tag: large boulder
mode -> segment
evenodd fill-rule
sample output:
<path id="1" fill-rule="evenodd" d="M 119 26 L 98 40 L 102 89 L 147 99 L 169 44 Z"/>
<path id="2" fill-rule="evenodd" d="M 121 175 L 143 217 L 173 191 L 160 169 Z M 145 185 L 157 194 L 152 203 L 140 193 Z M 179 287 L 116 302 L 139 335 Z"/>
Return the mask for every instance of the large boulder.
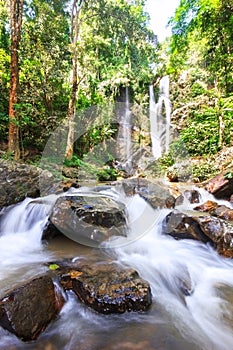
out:
<path id="1" fill-rule="evenodd" d="M 218 217 L 211 216 L 208 213 L 205 215 L 201 213 L 191 213 L 187 214 L 176 210 L 167 215 L 163 223 L 163 233 L 168 234 L 172 236 L 177 239 L 193 239 L 201 241 L 205 243 L 209 242 L 218 252 L 220 254 L 226 257 L 233 258 L 233 225 L 229 222 Z"/>
<path id="2" fill-rule="evenodd" d="M 217 175 L 212 179 L 209 181 L 205 188 L 209 192 L 219 199 L 223 199 L 230 200 L 231 197 L 233 193 L 233 168 L 229 168 L 229 169 Z"/>
<path id="3" fill-rule="evenodd" d="M 134 269 L 128 268 L 123 268 L 111 261 L 98 263 L 88 260 L 79 260 L 76 262 L 68 261 L 56 262 L 55 263 L 58 268 L 56 272 L 60 277 L 60 282 L 64 289 L 72 289 L 75 293 L 80 301 L 96 311 L 104 314 L 117 313 L 123 313 L 127 311 L 145 311 L 150 307 L 152 300 L 151 290 L 149 284 L 139 276 L 139 274 Z"/>
<path id="4" fill-rule="evenodd" d="M 44 331 L 47 326 L 59 313 L 65 301 L 62 295 L 55 286 L 51 277 L 43 275 L 11 291 L 0 300 L 0 325 L 23 340 L 24 341 L 29 341 L 34 340 Z"/>
<path id="5" fill-rule="evenodd" d="M 15 204 L 23 200 L 27 197 L 36 197 L 40 196 L 41 192 L 40 185 L 41 180 L 43 180 L 47 183 L 52 183 L 52 174 L 47 171 L 41 169 L 37 167 L 21 163 L 17 163 L 13 161 L 6 160 L 0 159 L 0 181 L 1 185 L 0 190 L 0 207 L 4 207 L 13 204 Z"/>
<path id="6" fill-rule="evenodd" d="M 101 195 L 97 193 L 87 193 L 86 195 L 83 193 L 72 195 L 63 196 L 57 199 L 50 218 L 50 222 L 62 233 L 77 242 L 89 245 L 94 245 L 102 242 L 114 236 L 126 236 L 126 214 L 124 205 L 107 196 Z"/>

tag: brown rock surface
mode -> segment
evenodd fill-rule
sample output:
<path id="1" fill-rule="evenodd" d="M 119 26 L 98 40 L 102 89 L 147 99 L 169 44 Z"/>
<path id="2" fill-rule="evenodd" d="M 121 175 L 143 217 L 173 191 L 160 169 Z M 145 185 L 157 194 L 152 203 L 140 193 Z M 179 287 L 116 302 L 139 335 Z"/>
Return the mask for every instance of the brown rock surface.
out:
<path id="1" fill-rule="evenodd" d="M 104 241 L 115 235 L 126 236 L 126 214 L 124 205 L 106 196 L 101 196 L 98 193 L 90 195 L 80 194 L 80 196 L 76 195 L 59 197 L 56 202 L 49 220 L 58 230 L 74 240 L 84 244 L 92 244 Z"/>
<path id="2" fill-rule="evenodd" d="M 209 192 L 219 199 L 223 199 L 230 200 L 230 198 L 233 193 L 233 168 L 231 168 L 217 175 L 212 179 L 209 181 L 205 188 Z"/>
<path id="3" fill-rule="evenodd" d="M 64 303 L 64 300 L 61 294 L 56 289 L 50 276 L 41 276 L 11 291 L 0 300 L 0 325 L 20 338 L 25 341 L 35 340 L 45 329 L 49 323 L 53 320 L 60 311 Z"/>
<path id="4" fill-rule="evenodd" d="M 150 306 L 152 302 L 152 297 L 149 284 L 138 275 L 137 271 L 129 268 L 123 268 L 112 262 L 95 263 L 90 261 L 86 261 L 74 263 L 68 262 L 64 263 L 56 263 L 61 267 L 57 272 L 61 279 L 61 283 L 65 289 L 72 289 L 76 294 L 81 302 L 82 302 L 98 312 L 106 314 L 115 313 L 123 313 L 127 311 L 146 311 Z"/>

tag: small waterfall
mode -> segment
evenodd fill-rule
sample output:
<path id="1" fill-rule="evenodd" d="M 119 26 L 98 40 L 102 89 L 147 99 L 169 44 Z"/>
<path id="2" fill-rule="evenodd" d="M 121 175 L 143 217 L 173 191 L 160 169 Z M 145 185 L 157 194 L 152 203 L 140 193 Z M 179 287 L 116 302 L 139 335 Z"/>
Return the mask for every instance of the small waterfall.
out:
<path id="1" fill-rule="evenodd" d="M 56 196 L 51 195 L 46 197 L 35 199 L 31 198 L 27 198 L 22 202 L 13 206 L 9 207 L 1 212 L 3 219 L 2 217 L 0 224 L 0 235 L 4 235 L 20 233 L 30 230 L 37 224 L 43 225 L 55 200 Z"/>
<path id="2" fill-rule="evenodd" d="M 1 213 L 0 226 L 0 254 L 1 258 L 0 283 L 2 278 L 9 277 L 10 273 L 12 273 L 20 267 L 24 265 L 30 267 L 33 262 L 42 261 L 46 259 L 46 255 L 43 251 L 43 246 L 41 242 L 41 238 L 43 230 L 48 219 L 49 213 L 55 200 L 55 196 L 50 196 L 37 199 L 27 198 L 22 202 L 16 205 L 3 209 Z"/>
<path id="3" fill-rule="evenodd" d="M 129 99 L 129 88 L 127 85 L 125 88 L 125 100 L 119 123 L 118 139 L 117 141 L 119 148 L 121 166 L 126 172 L 130 174 L 132 169 L 132 164 L 131 155 L 132 151 L 131 136 L 131 115 Z"/>
<path id="4" fill-rule="evenodd" d="M 171 108 L 171 103 L 169 97 L 169 76 L 165 76 L 160 80 L 159 89 L 159 96 L 158 101 L 156 104 L 153 86 L 152 84 L 149 91 L 150 95 L 150 126 L 152 146 L 152 151 L 153 155 L 156 159 L 160 157 L 164 151 L 168 152 L 169 148 L 170 138 L 170 130 Z M 163 140 L 165 136 L 165 141 Z"/>
<path id="5" fill-rule="evenodd" d="M 158 158 L 162 155 L 162 151 L 161 142 L 159 134 L 159 130 L 158 117 L 157 108 L 155 100 L 154 89 L 153 85 L 150 85 L 149 91 L 150 101 L 149 107 L 150 109 L 150 130 L 152 146 L 152 152 L 153 156 L 157 159 Z"/>

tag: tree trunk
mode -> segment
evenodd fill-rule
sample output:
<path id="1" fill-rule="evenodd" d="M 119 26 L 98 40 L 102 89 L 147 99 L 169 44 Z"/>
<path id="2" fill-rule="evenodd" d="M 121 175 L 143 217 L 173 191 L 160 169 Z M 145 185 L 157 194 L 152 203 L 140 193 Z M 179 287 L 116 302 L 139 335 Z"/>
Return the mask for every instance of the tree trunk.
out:
<path id="1" fill-rule="evenodd" d="M 77 44 L 79 37 L 80 21 L 80 13 L 83 3 L 84 5 L 85 0 L 81 1 L 73 0 L 71 16 L 71 25 L 70 36 L 72 52 L 72 83 L 71 94 L 69 102 L 67 117 L 68 119 L 68 133 L 66 149 L 65 156 L 67 159 L 71 159 L 73 155 L 75 126 L 75 121 L 76 103 L 78 87 L 77 79 L 78 73 L 78 59 Z"/>
<path id="2" fill-rule="evenodd" d="M 11 152 L 16 160 L 20 159 L 19 137 L 19 133 L 18 120 L 15 105 L 18 101 L 19 75 L 19 60 L 18 53 L 21 34 L 22 20 L 23 0 L 10 0 L 10 14 L 11 36 L 11 53 L 10 76 L 10 83 L 9 106 L 9 123 L 8 146 L 8 151 Z"/>

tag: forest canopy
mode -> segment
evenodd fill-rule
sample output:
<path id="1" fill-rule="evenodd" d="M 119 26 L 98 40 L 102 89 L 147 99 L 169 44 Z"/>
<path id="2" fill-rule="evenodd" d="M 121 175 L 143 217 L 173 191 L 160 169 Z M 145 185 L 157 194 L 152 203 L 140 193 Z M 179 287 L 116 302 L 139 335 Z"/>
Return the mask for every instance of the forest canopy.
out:
<path id="1" fill-rule="evenodd" d="M 8 148 L 8 156 L 16 159 L 24 156 L 25 150 L 35 148 L 37 152 L 41 152 L 54 129 L 66 119 L 70 126 L 66 150 L 66 158 L 71 160 L 74 152 L 72 123 L 75 115 L 90 107 L 116 100 L 122 87 L 130 86 L 132 104 L 149 108 L 148 88 L 151 83 L 157 90 L 159 78 L 169 74 L 171 83 L 171 98 L 173 106 L 172 121 L 180 133 L 182 143 L 185 144 L 190 155 L 203 155 L 214 154 L 224 147 L 232 144 L 233 78 L 233 2 L 226 0 L 181 0 L 169 24 L 172 30 L 172 36 L 159 44 L 156 34 L 149 27 L 149 16 L 145 11 L 145 1 L 107 0 L 0 0 L 0 133 L 1 147 Z M 110 123 L 101 129 L 94 128 L 85 135 L 85 144 L 75 146 L 76 156 L 80 157 L 102 139 L 114 136 L 116 129 Z"/>

